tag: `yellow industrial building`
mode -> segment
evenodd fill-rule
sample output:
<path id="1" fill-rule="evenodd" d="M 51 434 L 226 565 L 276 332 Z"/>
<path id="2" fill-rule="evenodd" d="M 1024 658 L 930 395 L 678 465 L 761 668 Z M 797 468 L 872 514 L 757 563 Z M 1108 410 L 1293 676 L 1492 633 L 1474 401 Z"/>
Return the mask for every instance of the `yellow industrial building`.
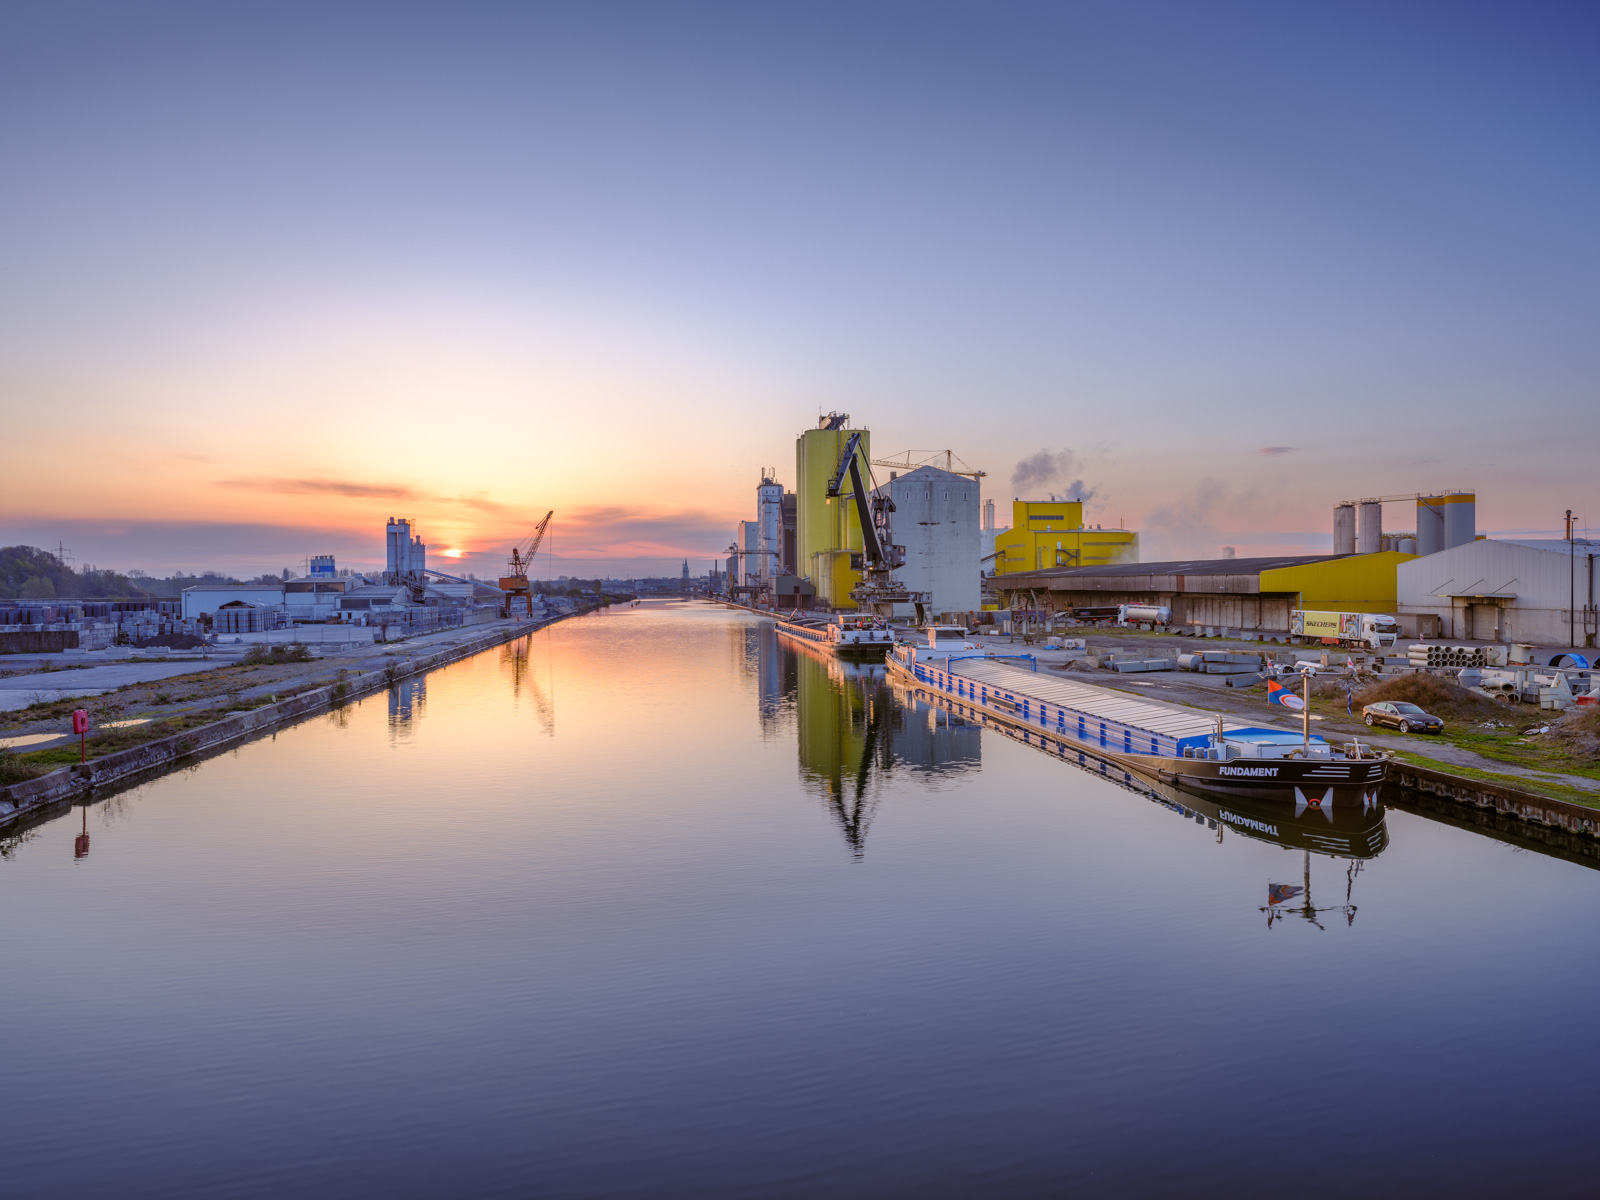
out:
<path id="1" fill-rule="evenodd" d="M 1032 571 L 1138 562 L 1138 537 L 1137 532 L 1084 526 L 1082 501 L 1016 501 L 1013 505 L 1012 528 L 995 537 L 995 575 Z"/>
<path id="2" fill-rule="evenodd" d="M 848 495 L 829 497 L 826 493 L 852 434 L 859 434 L 858 456 L 864 478 L 870 478 L 870 431 L 848 429 L 848 414 L 831 413 L 819 419 L 817 428 L 804 430 L 796 442 L 796 571 L 815 586 L 817 608 L 853 611 L 856 605 L 849 593 L 863 577 L 862 563 L 863 543 L 856 509 L 857 499 Z"/>
<path id="3" fill-rule="evenodd" d="M 1397 570 L 1400 563 L 1415 559 L 1417 555 L 1393 551 L 1330 559 L 1259 571 L 1259 590 L 1264 593 L 1292 593 L 1297 597 L 1293 607 L 1305 610 L 1394 614 L 1398 606 Z"/>

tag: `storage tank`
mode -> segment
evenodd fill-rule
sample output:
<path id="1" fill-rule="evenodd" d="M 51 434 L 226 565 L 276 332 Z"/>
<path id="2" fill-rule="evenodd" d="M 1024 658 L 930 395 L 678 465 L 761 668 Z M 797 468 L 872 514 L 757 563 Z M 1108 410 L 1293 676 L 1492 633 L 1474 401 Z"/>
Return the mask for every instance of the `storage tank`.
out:
<path id="1" fill-rule="evenodd" d="M 1445 548 L 1445 511 L 1444 498 L 1439 496 L 1419 496 L 1417 500 L 1416 518 L 1417 526 L 1416 532 L 1417 546 L 1416 554 L 1425 555 L 1437 553 Z"/>
<path id="2" fill-rule="evenodd" d="M 1400 553 L 1415 555 L 1419 553 L 1417 549 L 1417 542 L 1415 538 L 1402 538 L 1398 540 L 1396 548 Z"/>
<path id="3" fill-rule="evenodd" d="M 1356 552 L 1360 554 L 1371 554 L 1380 552 L 1382 535 L 1382 503 L 1377 501 L 1360 501 L 1357 510 L 1357 525 Z"/>
<path id="4" fill-rule="evenodd" d="M 1349 503 L 1342 503 L 1335 506 L 1333 513 L 1333 554 L 1354 554 L 1356 550 L 1356 507 Z"/>
<path id="5" fill-rule="evenodd" d="M 1449 493 L 1443 497 L 1445 549 L 1449 549 L 1472 542 L 1476 539 L 1475 516 L 1475 494 L 1468 492 Z"/>
<path id="6" fill-rule="evenodd" d="M 1144 604 L 1124 604 L 1119 607 L 1119 622 L 1124 624 L 1128 622 L 1145 622 L 1157 624 L 1170 624 L 1170 607 Z"/>

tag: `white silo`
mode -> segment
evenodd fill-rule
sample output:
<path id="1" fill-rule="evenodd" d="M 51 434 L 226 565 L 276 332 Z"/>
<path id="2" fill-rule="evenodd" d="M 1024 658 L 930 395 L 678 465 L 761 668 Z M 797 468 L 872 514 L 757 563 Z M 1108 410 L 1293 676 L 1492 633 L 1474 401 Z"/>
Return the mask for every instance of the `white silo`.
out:
<path id="1" fill-rule="evenodd" d="M 1445 511 L 1444 498 L 1439 496 L 1418 496 L 1416 504 L 1416 528 L 1417 554 L 1422 555 L 1433 554 L 1445 549 Z"/>
<path id="2" fill-rule="evenodd" d="M 1472 542 L 1476 538 L 1475 517 L 1475 494 L 1471 492 L 1456 492 L 1443 495 L 1445 550 Z"/>
<path id="3" fill-rule="evenodd" d="M 410 571 L 411 543 L 411 534 L 409 520 L 390 518 L 386 530 L 386 574 L 393 583 Z"/>
<path id="4" fill-rule="evenodd" d="M 782 551 L 782 509 L 783 487 L 764 469 L 757 491 L 758 558 L 755 564 L 757 578 L 765 582 L 779 573 Z"/>
<path id="5" fill-rule="evenodd" d="M 1356 553 L 1356 507 L 1352 504 L 1347 502 L 1336 505 L 1333 511 L 1333 553 L 1337 554 L 1350 555 Z"/>
<path id="6" fill-rule="evenodd" d="M 1371 554 L 1380 552 L 1382 536 L 1382 503 L 1375 500 L 1362 500 L 1357 505 L 1357 525 L 1356 552 L 1360 554 Z"/>

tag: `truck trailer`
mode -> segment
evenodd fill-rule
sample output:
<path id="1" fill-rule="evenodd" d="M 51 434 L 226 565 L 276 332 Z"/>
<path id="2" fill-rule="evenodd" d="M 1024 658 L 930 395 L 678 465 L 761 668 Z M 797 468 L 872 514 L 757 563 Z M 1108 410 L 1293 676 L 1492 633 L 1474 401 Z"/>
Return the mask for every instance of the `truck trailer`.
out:
<path id="1" fill-rule="evenodd" d="M 1399 630 L 1394 617 L 1385 614 L 1330 612 L 1298 609 L 1290 613 L 1290 633 L 1306 644 L 1361 646 L 1375 650 L 1395 645 Z"/>

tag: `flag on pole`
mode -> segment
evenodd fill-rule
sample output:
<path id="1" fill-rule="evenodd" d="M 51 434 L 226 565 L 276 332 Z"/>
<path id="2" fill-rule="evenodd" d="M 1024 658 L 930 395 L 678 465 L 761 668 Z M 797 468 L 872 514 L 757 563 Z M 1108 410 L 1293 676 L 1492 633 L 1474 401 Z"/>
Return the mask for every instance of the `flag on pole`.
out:
<path id="1" fill-rule="evenodd" d="M 1292 691 L 1284 687 L 1277 680 L 1268 680 L 1268 697 L 1269 703 L 1277 704 L 1298 712 L 1303 711 L 1305 706 L 1303 700 Z"/>

